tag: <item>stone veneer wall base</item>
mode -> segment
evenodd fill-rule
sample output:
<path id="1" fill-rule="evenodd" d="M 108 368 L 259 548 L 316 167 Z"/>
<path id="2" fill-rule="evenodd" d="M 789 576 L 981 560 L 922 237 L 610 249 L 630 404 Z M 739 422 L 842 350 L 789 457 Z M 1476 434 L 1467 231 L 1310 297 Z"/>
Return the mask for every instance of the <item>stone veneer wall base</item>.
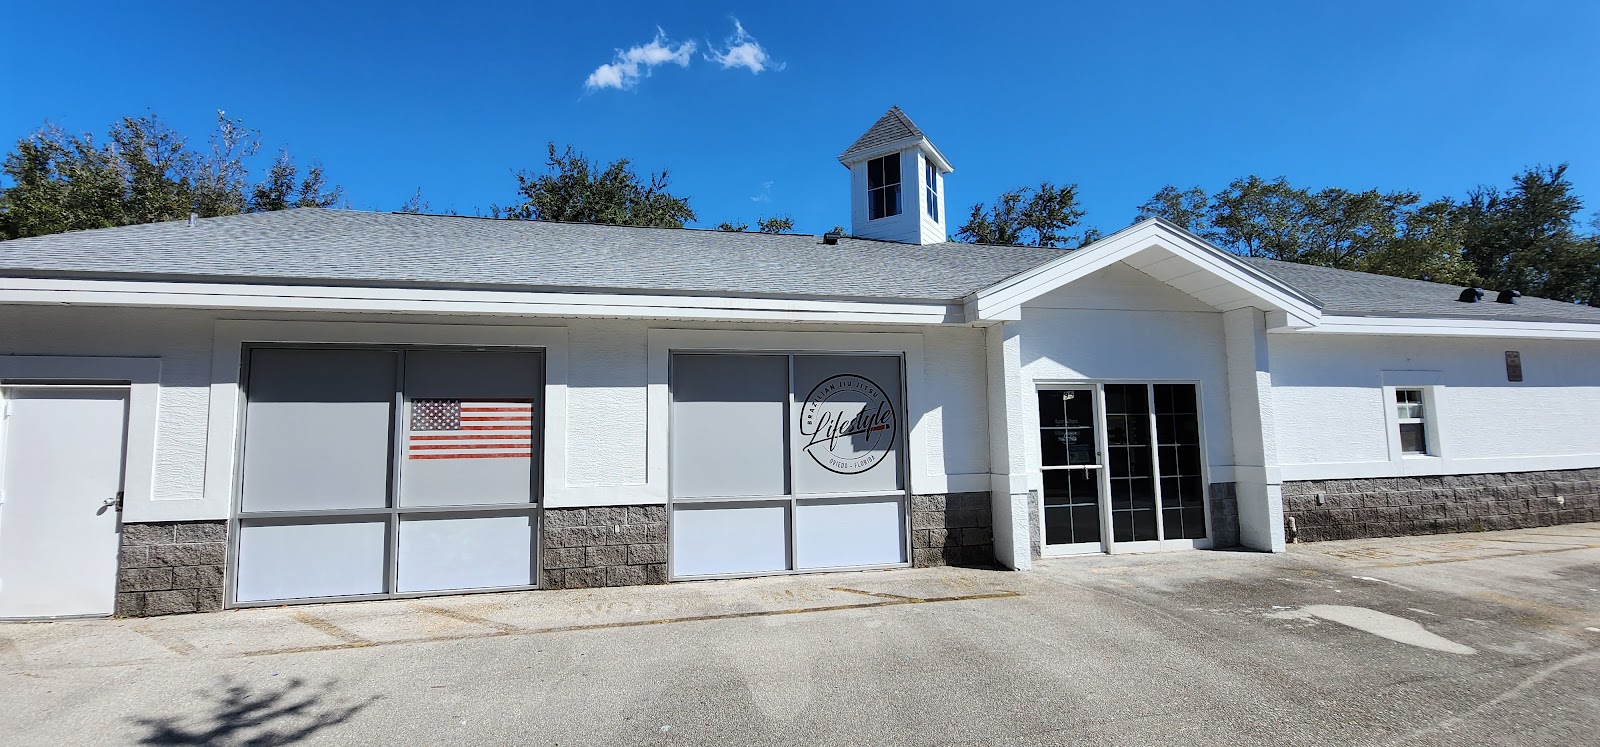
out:
<path id="1" fill-rule="evenodd" d="M 986 492 L 917 495 L 911 496 L 912 542 L 912 562 L 914 567 L 930 567 L 952 565 L 968 565 L 991 566 L 995 564 L 992 523 L 992 508 L 990 494 Z"/>
<path id="2" fill-rule="evenodd" d="M 667 583 L 667 523 L 665 506 L 615 506 L 579 508 L 546 508 L 543 512 L 541 552 L 542 556 L 541 589 L 568 589 Z"/>
<path id="3" fill-rule="evenodd" d="M 1577 470 L 1287 482 L 1282 485 L 1287 536 L 1298 542 L 1513 529 L 1600 520 L 1600 468 Z"/>
<path id="4" fill-rule="evenodd" d="M 221 610 L 222 604 L 225 566 L 227 555 L 227 526 L 225 521 L 192 521 L 188 522 L 128 523 L 122 525 L 115 612 L 118 617 L 136 617 Z"/>

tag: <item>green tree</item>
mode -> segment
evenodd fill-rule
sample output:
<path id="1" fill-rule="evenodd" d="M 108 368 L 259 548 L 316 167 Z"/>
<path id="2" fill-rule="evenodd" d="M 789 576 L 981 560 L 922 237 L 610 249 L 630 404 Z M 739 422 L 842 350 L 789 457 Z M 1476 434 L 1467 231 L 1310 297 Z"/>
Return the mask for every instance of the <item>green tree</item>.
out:
<path id="1" fill-rule="evenodd" d="M 749 223 L 734 223 L 725 221 L 719 224 L 715 230 L 726 232 L 742 232 L 747 231 L 749 227 Z"/>
<path id="2" fill-rule="evenodd" d="M 260 134 L 218 111 L 216 129 L 210 134 L 205 153 L 190 147 L 184 137 L 154 116 L 126 117 L 112 126 L 103 144 L 87 133 L 72 135 L 49 123 L 19 141 L 0 166 L 0 239 L 186 218 L 192 212 L 206 217 L 310 205 L 329 206 L 339 201 L 343 190 L 327 184 L 321 165 L 313 165 L 302 179 L 288 154 L 282 152 L 261 184 L 250 183 L 249 162 L 260 149 Z"/>
<path id="3" fill-rule="evenodd" d="M 956 238 L 970 243 L 1054 247 L 1072 243 L 1084 244 L 1086 238 L 1098 232 L 1070 233 L 1069 229 L 1078 225 L 1084 214 L 1077 201 L 1078 184 L 1054 185 L 1046 180 L 1037 187 L 1024 187 L 1001 193 L 991 207 L 981 203 L 973 205 L 968 220 L 955 233 Z"/>
<path id="4" fill-rule="evenodd" d="M 782 215 L 769 218 L 758 218 L 757 222 L 759 231 L 768 234 L 776 234 L 793 230 L 794 226 L 792 218 L 787 215 Z"/>
<path id="5" fill-rule="evenodd" d="M 338 204 L 342 198 L 342 188 L 326 184 L 321 163 L 312 163 L 303 178 L 298 177 L 298 168 L 286 151 L 280 151 L 265 180 L 252 189 L 249 205 L 252 211 L 269 211 L 300 207 L 312 207 L 325 208 Z"/>
<path id="6" fill-rule="evenodd" d="M 1465 257 L 1489 288 L 1521 290 L 1525 294 L 1600 306 L 1600 237 L 1580 235 L 1576 219 L 1584 206 L 1566 176 L 1567 164 L 1554 167 L 1531 167 L 1515 177 L 1512 186 L 1503 192 L 1494 187 L 1480 187 L 1472 191 L 1459 211 L 1464 230 Z"/>
<path id="7" fill-rule="evenodd" d="M 521 202 L 508 208 L 493 208 L 492 213 L 514 219 L 559 221 L 633 226 L 680 227 L 696 217 L 687 200 L 669 193 L 669 174 L 665 169 L 642 178 L 633 171 L 630 160 L 620 158 L 603 168 L 568 146 L 559 154 L 553 142 L 548 144 L 547 173 L 537 175 L 524 170 L 516 175 Z"/>
<path id="8" fill-rule="evenodd" d="M 1447 199 L 1424 204 L 1415 192 L 1350 191 L 1338 187 L 1314 191 L 1294 186 L 1282 177 L 1272 180 L 1251 176 L 1238 179 L 1208 198 L 1200 187 L 1183 190 L 1167 185 L 1139 208 L 1139 219 L 1162 217 L 1217 245 L 1241 255 L 1452 283 L 1470 283 L 1475 278 L 1471 268 L 1461 259 L 1461 232 L 1454 218 L 1455 206 Z"/>

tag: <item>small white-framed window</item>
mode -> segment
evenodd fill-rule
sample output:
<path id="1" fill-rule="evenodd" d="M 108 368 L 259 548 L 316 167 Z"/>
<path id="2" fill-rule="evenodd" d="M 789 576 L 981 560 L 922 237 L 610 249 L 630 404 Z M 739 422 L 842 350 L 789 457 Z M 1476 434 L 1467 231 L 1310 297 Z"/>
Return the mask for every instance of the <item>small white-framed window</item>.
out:
<path id="1" fill-rule="evenodd" d="M 1402 455 L 1420 456 L 1430 454 L 1428 443 L 1428 416 L 1425 390 L 1419 387 L 1407 388 L 1396 387 L 1394 393 L 1399 442 Z"/>
<path id="2" fill-rule="evenodd" d="M 898 152 L 867 161 L 869 221 L 901 214 L 901 156 Z"/>
<path id="3" fill-rule="evenodd" d="M 925 160 L 925 198 L 927 215 L 935 221 L 939 221 L 938 178 L 938 169 L 931 160 Z"/>

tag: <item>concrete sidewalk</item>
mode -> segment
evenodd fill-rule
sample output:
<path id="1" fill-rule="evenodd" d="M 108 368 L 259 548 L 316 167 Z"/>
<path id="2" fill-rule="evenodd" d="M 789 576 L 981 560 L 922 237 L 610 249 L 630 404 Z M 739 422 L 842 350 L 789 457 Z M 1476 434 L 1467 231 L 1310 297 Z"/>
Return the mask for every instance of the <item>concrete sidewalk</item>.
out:
<path id="1" fill-rule="evenodd" d="M 1287 555 L 1209 552 L 1046 559 L 1031 573 L 955 568 L 812 575 L 627 588 L 519 593 L 257 609 L 164 618 L 0 625 L 0 740 L 7 744 L 728 744 L 1481 744 L 1600 744 L 1600 523 L 1505 532 L 1293 545 Z"/>

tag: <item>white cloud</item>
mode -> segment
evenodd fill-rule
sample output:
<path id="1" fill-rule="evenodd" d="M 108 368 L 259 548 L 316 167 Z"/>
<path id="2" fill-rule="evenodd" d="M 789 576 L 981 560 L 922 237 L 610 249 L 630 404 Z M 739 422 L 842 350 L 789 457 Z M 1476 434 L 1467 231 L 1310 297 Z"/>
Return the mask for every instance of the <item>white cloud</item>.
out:
<path id="1" fill-rule="evenodd" d="M 762 184 L 762 189 L 760 194 L 750 197 L 750 201 L 771 203 L 771 192 L 774 181 L 764 181 Z"/>
<path id="2" fill-rule="evenodd" d="M 719 51 L 713 46 L 706 58 L 711 61 L 721 64 L 723 68 L 745 68 L 757 75 L 767 69 L 781 70 L 786 67 L 786 63 L 774 63 L 769 54 L 757 41 L 754 37 L 747 33 L 740 22 L 735 17 L 735 34 L 725 41 L 727 49 Z"/>
<path id="3" fill-rule="evenodd" d="M 674 45 L 667 39 L 664 30 L 658 27 L 656 35 L 649 43 L 617 51 L 614 61 L 599 66 L 586 78 L 585 87 L 590 90 L 613 88 L 621 90 L 631 88 L 643 77 L 648 77 L 654 67 L 667 63 L 673 63 L 686 68 L 698 46 L 693 40 Z"/>

